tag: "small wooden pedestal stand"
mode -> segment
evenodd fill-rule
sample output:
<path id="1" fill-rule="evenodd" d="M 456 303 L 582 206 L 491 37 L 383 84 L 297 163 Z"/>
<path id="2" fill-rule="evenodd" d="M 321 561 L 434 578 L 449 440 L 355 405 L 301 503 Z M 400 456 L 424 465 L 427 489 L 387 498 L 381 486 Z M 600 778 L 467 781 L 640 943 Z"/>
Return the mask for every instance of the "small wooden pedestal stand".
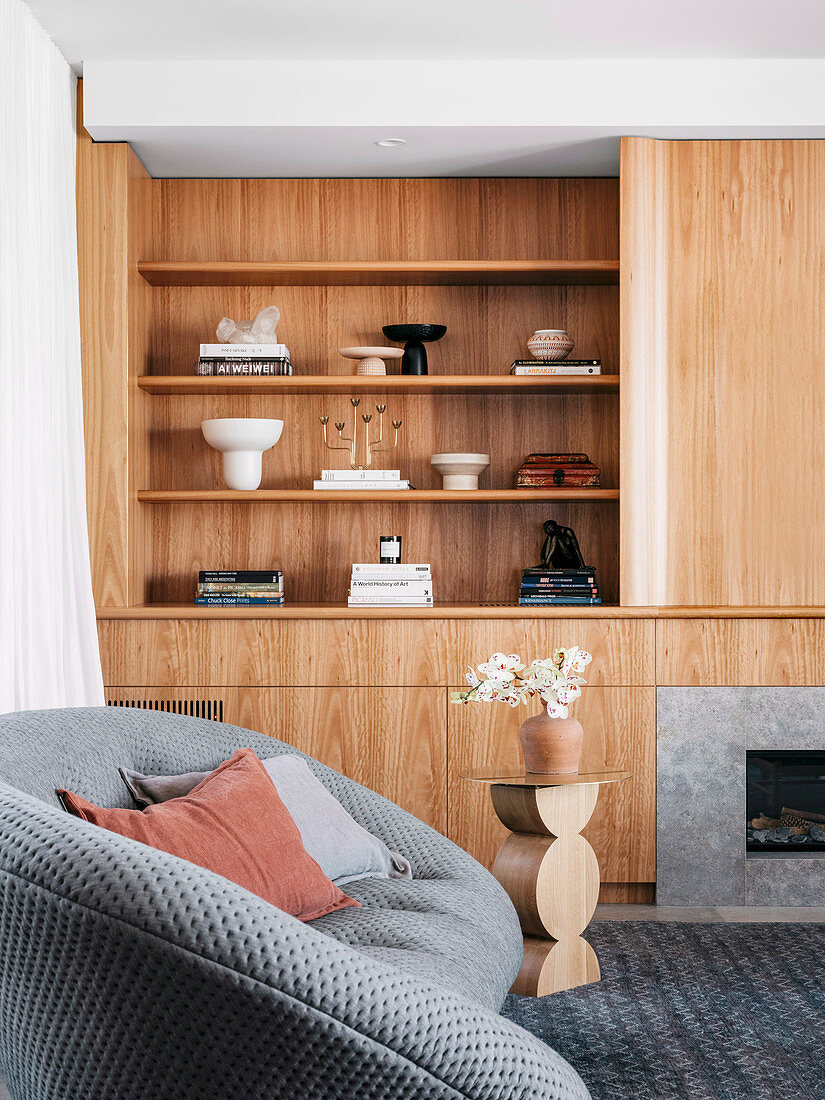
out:
<path id="1" fill-rule="evenodd" d="M 493 806 L 500 821 L 512 831 L 499 850 L 492 871 L 509 895 L 519 915 L 524 936 L 524 957 L 511 992 L 531 996 L 542 996 L 600 980 L 600 969 L 594 950 L 581 936 L 591 919 L 598 900 L 600 875 L 596 854 L 581 832 L 593 813 L 601 784 L 625 780 L 631 773 L 618 771 L 562 775 L 473 773 L 462 778 L 490 785 Z"/>

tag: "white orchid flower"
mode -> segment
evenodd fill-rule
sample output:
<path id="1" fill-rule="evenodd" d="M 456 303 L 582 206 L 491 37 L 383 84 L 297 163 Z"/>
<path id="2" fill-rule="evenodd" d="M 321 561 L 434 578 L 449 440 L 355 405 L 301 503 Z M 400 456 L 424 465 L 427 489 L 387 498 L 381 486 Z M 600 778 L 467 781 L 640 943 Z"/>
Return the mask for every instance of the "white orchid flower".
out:
<path id="1" fill-rule="evenodd" d="M 488 679 L 480 684 L 475 694 L 475 699 L 479 701 L 483 701 L 487 702 L 496 700 L 500 694 L 500 685 L 497 685 L 495 681 Z"/>
<path id="2" fill-rule="evenodd" d="M 552 718 L 567 718 L 569 715 L 568 708 L 552 699 L 545 699 L 547 712 L 548 716 Z"/>
<path id="3" fill-rule="evenodd" d="M 535 658 L 526 669 L 518 654 L 493 653 L 487 662 L 479 664 L 478 669 L 469 668 L 465 675 L 470 691 L 452 693 L 452 701 L 466 704 L 472 701 L 489 702 L 493 701 L 504 702 L 513 707 L 539 696 L 547 706 L 547 713 L 552 717 L 568 717 L 568 704 L 581 696 L 581 686 L 587 682 L 580 675 L 592 659 L 592 655 L 576 646 L 554 650 L 552 657 Z"/>
<path id="4" fill-rule="evenodd" d="M 522 670 L 524 666 L 517 654 L 494 653 L 487 662 L 479 665 L 478 671 L 487 678 L 500 681 L 511 681 L 515 679 L 516 673 Z"/>

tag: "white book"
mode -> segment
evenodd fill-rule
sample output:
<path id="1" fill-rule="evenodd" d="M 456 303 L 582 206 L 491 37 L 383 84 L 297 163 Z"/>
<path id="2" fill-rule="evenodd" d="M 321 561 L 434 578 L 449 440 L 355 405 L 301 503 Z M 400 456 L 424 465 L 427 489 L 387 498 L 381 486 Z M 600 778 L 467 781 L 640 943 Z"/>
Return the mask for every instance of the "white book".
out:
<path id="1" fill-rule="evenodd" d="M 574 376 L 601 375 L 601 366 L 565 366 L 561 365 L 514 366 L 510 373 L 516 376 L 537 376 L 541 375 Z"/>
<path id="2" fill-rule="evenodd" d="M 321 481 L 400 481 L 400 470 L 357 470 L 347 469 L 345 470 L 322 470 Z"/>
<path id="3" fill-rule="evenodd" d="M 348 606 L 395 606 L 402 607 L 423 606 L 433 606 L 433 598 L 429 597 L 361 596 L 349 596 L 348 601 Z"/>
<path id="4" fill-rule="evenodd" d="M 352 568 L 353 575 L 360 574 L 372 574 L 378 576 L 400 576 L 406 574 L 413 576 L 419 576 L 423 573 L 430 574 L 432 566 L 428 563 L 353 563 Z"/>
<path id="5" fill-rule="evenodd" d="M 386 581 L 419 582 L 417 581 L 432 583 L 432 577 L 429 570 L 425 572 L 389 574 L 384 574 L 375 572 L 371 573 L 363 573 L 353 574 L 351 580 L 353 584 L 357 581 L 369 584 Z"/>
<path id="6" fill-rule="evenodd" d="M 326 491 L 342 491 L 409 490 L 409 481 L 333 481 L 314 480 L 312 489 Z"/>
<path id="7" fill-rule="evenodd" d="M 381 579 L 363 580 L 353 576 L 350 587 L 350 595 L 385 595 L 432 596 L 432 581 L 428 579 Z"/>
<path id="8" fill-rule="evenodd" d="M 288 346 L 279 343 L 271 344 L 218 344 L 200 343 L 200 358 L 261 358 L 265 359 L 278 358 L 290 358 Z"/>

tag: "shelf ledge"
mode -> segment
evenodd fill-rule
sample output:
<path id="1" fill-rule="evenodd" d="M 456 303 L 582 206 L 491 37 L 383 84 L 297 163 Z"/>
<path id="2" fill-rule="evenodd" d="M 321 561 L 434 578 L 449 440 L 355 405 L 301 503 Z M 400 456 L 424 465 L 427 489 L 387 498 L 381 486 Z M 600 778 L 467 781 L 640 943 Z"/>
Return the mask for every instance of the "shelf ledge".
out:
<path id="1" fill-rule="evenodd" d="M 98 608 L 97 615 L 98 620 L 145 619 L 375 619 L 526 619 L 545 618 L 558 619 L 640 617 L 640 609 L 627 609 L 606 605 L 594 607 L 565 606 L 559 607 L 524 607 L 504 603 L 478 604 L 467 603 L 437 604 L 432 607 L 349 607 L 344 604 L 318 603 L 287 603 L 281 606 L 206 607 L 189 604 L 147 604 L 130 607 Z"/>
<path id="2" fill-rule="evenodd" d="M 524 607 L 501 603 L 479 604 L 468 603 L 438 604 L 431 608 L 348 607 L 343 604 L 321 603 L 288 603 L 279 607 L 202 607 L 191 604 L 144 604 L 127 607 L 97 608 L 97 620 L 238 619 L 570 619 L 736 619 L 825 619 L 825 607 L 743 607 L 623 606 L 606 604 L 594 607 L 565 606 L 557 607 Z"/>
<path id="3" fill-rule="evenodd" d="M 225 489 L 203 490 L 137 490 L 137 500 L 144 503 L 278 503 L 402 503 L 409 504 L 432 503 L 505 503 L 578 502 L 587 503 L 618 502 L 620 490 L 604 488 L 548 488 L 544 489 L 417 490 L 319 490 L 263 489 L 243 491 Z"/>
<path id="4" fill-rule="evenodd" d="M 534 260 L 306 261 L 263 262 L 255 261 L 189 261 L 145 260 L 138 263 L 139 274 L 153 286 L 340 286 L 491 285 L 618 285 L 620 263 L 616 260 Z"/>
<path id="5" fill-rule="evenodd" d="M 547 376 L 515 376 L 503 375 L 448 375 L 418 376 L 390 375 L 377 377 L 350 375 L 333 376 L 315 375 L 295 375 L 288 377 L 223 377 L 188 375 L 147 375 L 138 378 L 138 386 L 146 392 L 155 395 L 209 395 L 232 396 L 265 395 L 362 394 L 544 394 L 548 395 L 593 394 L 614 394 L 619 392 L 619 375 Z"/>

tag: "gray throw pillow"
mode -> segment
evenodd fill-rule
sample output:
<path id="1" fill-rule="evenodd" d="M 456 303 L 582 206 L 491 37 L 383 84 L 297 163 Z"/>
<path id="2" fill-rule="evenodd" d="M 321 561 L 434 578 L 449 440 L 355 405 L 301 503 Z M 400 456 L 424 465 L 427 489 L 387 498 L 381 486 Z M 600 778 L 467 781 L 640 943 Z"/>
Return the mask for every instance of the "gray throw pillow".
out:
<path id="1" fill-rule="evenodd" d="M 305 761 L 295 755 L 290 754 L 262 760 L 286 808 L 299 830 L 305 849 L 330 879 L 338 885 L 365 877 L 412 878 L 410 862 L 398 853 L 391 852 L 385 844 L 357 823 L 338 801 L 311 772 Z M 121 767 L 119 772 L 137 805 L 142 809 L 187 794 L 210 773 L 195 772 L 172 776 L 150 776 Z"/>

